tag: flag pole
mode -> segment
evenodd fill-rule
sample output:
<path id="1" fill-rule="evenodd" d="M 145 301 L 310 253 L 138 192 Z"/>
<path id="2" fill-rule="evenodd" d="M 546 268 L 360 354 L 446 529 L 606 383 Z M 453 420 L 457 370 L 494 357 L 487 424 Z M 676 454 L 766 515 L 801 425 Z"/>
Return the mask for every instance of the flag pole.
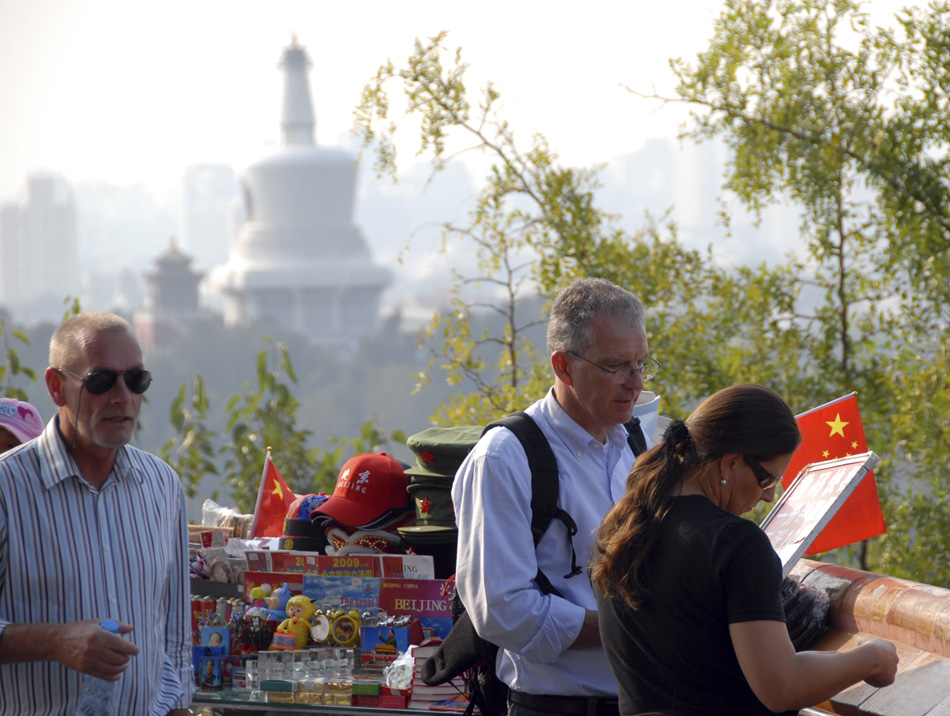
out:
<path id="1" fill-rule="evenodd" d="M 850 392 L 850 393 L 821 405 L 810 409 L 806 411 L 796 415 L 796 419 L 801 418 L 817 411 L 819 411 L 853 397 L 857 397 L 857 392 L 855 391 Z"/>
<path id="2" fill-rule="evenodd" d="M 272 449 L 270 445 L 266 449 L 266 454 L 257 498 L 252 520 L 250 532 L 250 538 L 253 539 L 256 535 L 256 531 L 258 523 L 260 511 L 264 493 L 269 464 L 271 463 L 271 455 Z"/>

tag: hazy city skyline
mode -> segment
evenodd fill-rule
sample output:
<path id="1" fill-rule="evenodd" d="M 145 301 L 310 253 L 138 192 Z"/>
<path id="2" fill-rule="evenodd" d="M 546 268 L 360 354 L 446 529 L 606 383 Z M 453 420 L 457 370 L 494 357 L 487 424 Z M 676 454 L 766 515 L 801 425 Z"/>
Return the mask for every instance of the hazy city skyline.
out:
<path id="1" fill-rule="evenodd" d="M 239 173 L 252 161 L 273 151 L 278 144 L 281 80 L 277 65 L 281 50 L 295 34 L 314 63 L 310 79 L 320 146 L 353 148 L 349 132 L 359 92 L 384 60 L 403 63 L 414 42 L 448 29 L 447 48 L 462 47 L 471 90 L 491 80 L 502 93 L 502 111 L 523 143 L 541 131 L 565 164 L 584 166 L 607 162 L 605 208 L 623 214 L 628 228 L 641 225 L 643 208 L 661 212 L 676 202 L 677 220 L 687 241 L 712 222 L 718 173 L 703 152 L 675 152 L 678 172 L 659 162 L 670 153 L 655 149 L 672 140 L 686 113 L 683 107 L 663 107 L 630 94 L 621 84 L 670 96 L 675 92 L 669 57 L 691 58 L 706 48 L 721 3 L 715 0 L 688 0 L 656 7 L 635 3 L 595 1 L 581 12 L 564 2 L 483 3 L 476 9 L 431 2 L 336 4 L 290 0 L 266 5 L 248 0 L 165 3 L 160 10 L 108 0 L 38 0 L 29 4 L 0 0 L 0 98 L 5 106 L 0 129 L 0 204 L 22 201 L 31 176 L 46 172 L 65 178 L 77 193 L 81 267 L 87 296 L 117 293 L 94 273 L 134 275 L 146 271 L 174 234 L 203 271 L 210 267 L 213 246 L 195 247 L 186 230 L 188 174 L 197 167 L 226 166 Z M 448 218 L 462 205 L 467 181 L 453 178 L 455 193 L 441 186 L 441 203 L 430 186 L 422 207 L 405 208 L 422 191 L 418 164 L 415 179 L 392 189 L 386 179 L 373 184 L 369 167 L 363 165 L 356 216 L 378 258 L 389 264 L 420 224 Z M 417 244 L 412 278 L 424 277 L 423 264 L 442 277 L 455 265 L 435 251 L 436 239 Z M 759 259 L 764 245 L 784 240 L 761 231 L 748 246 L 721 246 L 726 253 Z M 875 0 L 871 8 L 881 22 L 900 5 L 894 0 Z M 416 133 L 409 131 L 400 155 L 404 168 L 412 166 Z M 678 184 L 651 195 L 650 172 Z M 225 238 L 214 236 L 218 256 Z M 711 240 L 703 229 L 696 244 Z M 476 168 L 473 187 L 482 180 Z M 391 212 L 376 215 L 381 204 Z"/>
<path id="2" fill-rule="evenodd" d="M 345 145 L 361 88 L 389 57 L 398 64 L 411 52 L 413 41 L 448 29 L 447 47 L 462 47 L 473 88 L 491 79 L 503 93 L 505 115 L 526 141 L 535 130 L 544 133 L 567 164 L 585 166 L 636 151 L 651 137 L 674 135 L 686 112 L 639 99 L 620 85 L 672 95 L 675 87 L 668 58 L 692 58 L 706 47 L 722 2 L 707 0 L 649 3 L 593 0 L 582 7 L 561 0 L 487 1 L 476 6 L 430 1 L 339 3 L 287 0 L 266 4 L 257 0 L 174 0 L 158 5 L 107 0 L 0 0 L 0 95 L 4 109 L 0 125 L 0 202 L 17 198 L 31 172 L 54 171 L 75 182 L 99 179 L 122 186 L 142 182 L 158 191 L 176 191 L 186 165 L 223 161 L 239 169 L 277 143 L 278 131 L 276 65 L 282 49 L 295 33 L 314 61 L 312 81 L 319 145 Z M 902 1 L 876 0 L 868 6 L 876 20 L 889 20 Z"/>

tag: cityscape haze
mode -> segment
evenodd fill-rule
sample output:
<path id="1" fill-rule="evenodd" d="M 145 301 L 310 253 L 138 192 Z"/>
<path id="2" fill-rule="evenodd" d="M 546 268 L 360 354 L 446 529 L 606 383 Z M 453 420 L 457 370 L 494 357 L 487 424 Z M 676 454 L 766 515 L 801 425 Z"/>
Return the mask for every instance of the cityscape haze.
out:
<path id="1" fill-rule="evenodd" d="M 711 244 L 719 261 L 733 265 L 773 260 L 796 247 L 798 222 L 793 207 L 772 206 L 759 227 L 740 212 L 729 238 L 717 222 L 719 183 L 725 156 L 722 146 L 682 144 L 675 137 L 688 116 L 683 106 L 664 106 L 629 92 L 675 96 L 670 57 L 689 59 L 705 49 L 722 3 L 715 0 L 646 3 L 594 0 L 581 6 L 561 1 L 488 2 L 472 5 L 428 1 L 339 3 L 288 0 L 272 3 L 244 0 L 169 1 L 158 6 L 109 0 L 0 0 L 0 252 L 0 301 L 19 323 L 55 322 L 63 315 L 66 295 L 78 296 L 84 309 L 116 310 L 130 316 L 148 303 L 147 277 L 175 243 L 204 278 L 228 259 L 242 221 L 241 175 L 280 145 L 281 52 L 295 36 L 314 63 L 309 75 L 318 146 L 358 153 L 349 131 L 362 88 L 388 58 L 401 67 L 415 42 L 447 29 L 446 48 L 461 47 L 471 92 L 491 81 L 503 97 L 500 109 L 524 147 L 540 131 L 566 166 L 603 166 L 600 203 L 628 232 L 642 228 L 646 211 L 659 218 L 669 209 L 684 243 L 700 250 Z M 483 181 L 485 161 L 464 155 L 430 184 L 431 169 L 416 156 L 416 134 L 408 127 L 399 149 L 399 183 L 374 177 L 370 160 L 359 164 L 353 221 L 362 233 L 375 261 L 393 273 L 380 302 L 385 315 L 400 317 L 399 329 L 408 335 L 450 299 L 452 270 L 467 273 L 472 257 L 454 245 L 442 254 L 438 223 L 462 215 Z M 73 252 L 41 274 L 12 272 L 6 242 L 13 222 L 40 215 L 57 217 L 64 247 Z M 383 390 L 367 391 L 345 407 L 353 416 L 331 424 L 318 405 L 305 405 L 301 418 L 314 427 L 316 440 L 343 434 L 381 410 L 383 428 L 413 429 L 396 421 L 410 414 L 416 426 L 441 393 L 411 414 L 397 405 L 389 416 L 382 408 Z M 153 425 L 167 422 L 167 397 L 187 376 L 189 365 L 176 372 L 165 356 L 172 378 L 155 398 Z M 879 22 L 905 3 L 877 0 L 869 8 Z M 202 279 L 201 304 L 210 311 L 220 310 L 221 302 Z M 313 400 L 343 402 L 314 377 Z M 144 445 L 155 451 L 169 435 L 154 428 Z M 341 368 L 329 360 L 319 364 L 323 373 Z M 407 344 L 404 355 L 425 361 Z M 35 231 L 36 219 L 26 221 L 26 231 Z"/>

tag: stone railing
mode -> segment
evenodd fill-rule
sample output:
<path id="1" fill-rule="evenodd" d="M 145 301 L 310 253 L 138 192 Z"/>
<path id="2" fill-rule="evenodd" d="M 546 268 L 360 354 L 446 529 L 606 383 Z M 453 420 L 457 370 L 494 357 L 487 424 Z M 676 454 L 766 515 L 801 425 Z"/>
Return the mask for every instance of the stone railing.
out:
<path id="1" fill-rule="evenodd" d="M 860 716 L 950 716 L 950 590 L 910 581 L 809 560 L 800 560 L 790 574 L 803 584 L 827 594 L 831 601 L 834 629 L 813 647 L 822 650 L 846 650 L 867 636 L 886 638 L 896 644 L 900 658 L 898 675 L 894 684 L 885 688 L 875 688 L 863 683 L 851 687 L 818 708 L 831 713 Z"/>

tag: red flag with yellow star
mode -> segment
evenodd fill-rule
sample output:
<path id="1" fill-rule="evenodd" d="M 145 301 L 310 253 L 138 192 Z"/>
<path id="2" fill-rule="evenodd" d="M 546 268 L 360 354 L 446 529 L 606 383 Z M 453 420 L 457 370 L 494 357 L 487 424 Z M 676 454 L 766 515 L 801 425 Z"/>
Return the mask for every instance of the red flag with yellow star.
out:
<path id="1" fill-rule="evenodd" d="M 251 526 L 250 537 L 280 537 L 283 533 L 284 521 L 291 503 L 296 499 L 296 495 L 290 490 L 271 459 L 271 448 L 268 446 L 259 492 Z"/>
<path id="2" fill-rule="evenodd" d="M 795 453 L 783 479 L 783 485 L 787 488 L 802 469 L 808 464 L 867 452 L 867 445 L 858 409 L 856 395 L 853 393 L 795 416 L 802 435 L 802 444 Z M 807 554 L 811 555 L 848 545 L 885 533 L 886 527 L 872 470 L 869 472 L 810 546 Z"/>

